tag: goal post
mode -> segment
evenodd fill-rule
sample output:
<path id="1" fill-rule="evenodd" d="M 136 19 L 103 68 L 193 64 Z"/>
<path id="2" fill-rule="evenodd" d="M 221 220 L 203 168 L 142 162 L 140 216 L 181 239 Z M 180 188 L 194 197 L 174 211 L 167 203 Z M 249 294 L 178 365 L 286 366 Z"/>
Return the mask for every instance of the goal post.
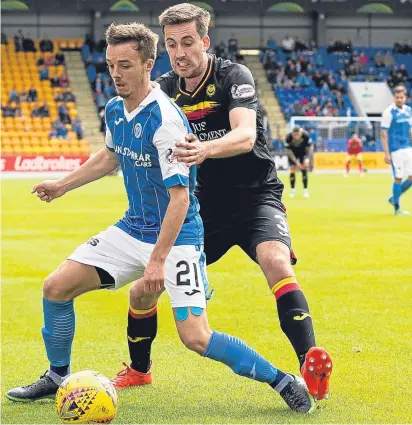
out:
<path id="1" fill-rule="evenodd" d="M 315 133 L 313 137 L 316 141 L 318 151 L 333 151 L 337 152 L 346 150 L 346 142 L 354 132 L 364 141 L 364 149 L 367 151 L 382 151 L 380 139 L 381 121 L 381 117 L 319 117 L 291 116 L 289 123 L 289 128 L 290 132 L 295 126 L 300 126 L 312 134 Z"/>
<path id="2" fill-rule="evenodd" d="M 363 162 L 365 171 L 389 172 L 390 168 L 385 162 L 380 138 L 381 124 L 381 117 L 315 117 L 293 116 L 289 122 L 289 131 L 298 126 L 303 128 L 308 131 L 314 145 L 313 166 L 313 170 L 321 172 L 328 172 L 338 171 L 342 172 L 345 168 L 345 163 L 347 159 L 347 141 L 354 133 L 358 135 L 363 142 Z M 356 162 L 353 158 L 353 165 L 356 169 Z"/>

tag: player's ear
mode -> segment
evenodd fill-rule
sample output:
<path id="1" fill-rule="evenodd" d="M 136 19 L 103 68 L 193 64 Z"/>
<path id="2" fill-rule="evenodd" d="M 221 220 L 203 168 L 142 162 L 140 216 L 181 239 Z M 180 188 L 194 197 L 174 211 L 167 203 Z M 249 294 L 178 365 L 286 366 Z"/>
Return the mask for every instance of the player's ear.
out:
<path id="1" fill-rule="evenodd" d="M 151 71 L 153 68 L 154 64 L 154 60 L 152 59 L 148 59 L 145 64 L 146 70 L 147 72 L 151 72 Z"/>
<path id="2" fill-rule="evenodd" d="M 203 44 L 203 49 L 205 52 L 210 48 L 211 42 L 210 38 L 207 34 L 202 40 Z"/>

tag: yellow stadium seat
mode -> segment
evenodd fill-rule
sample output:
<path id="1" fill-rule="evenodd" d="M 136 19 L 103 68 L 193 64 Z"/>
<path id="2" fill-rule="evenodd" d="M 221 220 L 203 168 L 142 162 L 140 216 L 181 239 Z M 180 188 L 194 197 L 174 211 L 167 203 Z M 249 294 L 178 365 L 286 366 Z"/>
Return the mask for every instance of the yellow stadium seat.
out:
<path id="1" fill-rule="evenodd" d="M 6 145 L 2 147 L 2 153 L 5 154 L 12 154 L 14 151 L 13 147 L 10 145 Z"/>
<path id="2" fill-rule="evenodd" d="M 52 154 L 51 153 L 53 152 L 53 148 L 49 147 L 43 147 L 44 153 Z"/>
<path id="3" fill-rule="evenodd" d="M 31 144 L 33 139 L 33 137 L 22 137 L 24 138 L 20 138 L 20 144 L 23 146 L 27 146 Z"/>

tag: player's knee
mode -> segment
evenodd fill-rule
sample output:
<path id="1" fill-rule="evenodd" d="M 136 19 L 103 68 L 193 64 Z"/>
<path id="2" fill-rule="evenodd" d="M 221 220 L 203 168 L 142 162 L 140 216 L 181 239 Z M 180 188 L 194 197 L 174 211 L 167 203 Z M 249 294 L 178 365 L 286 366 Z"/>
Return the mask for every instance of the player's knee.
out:
<path id="1" fill-rule="evenodd" d="M 190 350 L 202 355 L 205 353 L 211 336 L 211 332 L 207 332 L 205 329 L 200 332 L 195 332 L 181 333 L 180 338 L 183 344 Z"/>
<path id="2" fill-rule="evenodd" d="M 144 292 L 143 286 L 137 285 L 135 284 L 130 288 L 129 293 L 130 305 L 134 308 L 140 310 L 151 308 L 156 300 L 152 294 Z"/>
<path id="3" fill-rule="evenodd" d="M 278 241 L 270 241 L 257 246 L 257 254 L 259 263 L 262 267 L 264 266 L 268 266 L 272 268 L 277 268 L 282 267 L 286 264 L 290 265 L 290 250 L 287 245 L 282 242 Z"/>
<path id="4" fill-rule="evenodd" d="M 287 277 L 294 276 L 294 274 L 290 259 L 290 250 L 284 243 L 273 241 L 271 246 L 265 248 L 270 248 L 268 249 L 258 251 L 258 261 L 270 285 Z"/>
<path id="5" fill-rule="evenodd" d="M 69 291 L 67 287 L 60 282 L 58 276 L 57 278 L 54 274 L 50 274 L 45 280 L 43 286 L 43 295 L 46 299 L 54 301 L 69 301 Z"/>
<path id="6" fill-rule="evenodd" d="M 269 256 L 266 261 L 266 264 L 269 269 L 272 270 L 278 274 L 280 274 L 284 273 L 288 275 L 290 275 L 289 270 L 291 267 L 290 254 L 286 255 L 282 253 L 276 253 L 276 254 Z"/>

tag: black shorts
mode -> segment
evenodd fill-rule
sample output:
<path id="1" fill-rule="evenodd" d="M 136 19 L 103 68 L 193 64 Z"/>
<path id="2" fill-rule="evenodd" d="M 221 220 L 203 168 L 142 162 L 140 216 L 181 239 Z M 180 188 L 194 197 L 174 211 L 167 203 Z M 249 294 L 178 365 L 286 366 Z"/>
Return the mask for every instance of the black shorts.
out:
<path id="1" fill-rule="evenodd" d="M 289 230 L 286 219 L 286 214 L 285 209 L 281 203 L 278 207 L 268 204 L 259 204 L 251 207 L 236 211 L 227 212 L 223 211 L 217 216 L 202 216 L 205 232 L 205 241 L 204 250 L 206 254 L 206 262 L 208 265 L 217 261 L 233 246 L 238 245 L 253 261 L 257 262 L 256 248 L 260 243 L 268 241 L 280 241 L 286 244 L 291 251 L 291 257 L 292 265 L 297 261 L 291 249 L 291 239 Z"/>
<path id="2" fill-rule="evenodd" d="M 295 153 L 295 156 L 298 161 L 299 159 L 299 161 L 302 165 L 304 161 L 307 157 L 306 154 L 299 153 Z M 292 161 L 290 157 L 288 157 L 289 166 L 295 165 L 296 167 L 297 163 L 293 161 Z"/>

